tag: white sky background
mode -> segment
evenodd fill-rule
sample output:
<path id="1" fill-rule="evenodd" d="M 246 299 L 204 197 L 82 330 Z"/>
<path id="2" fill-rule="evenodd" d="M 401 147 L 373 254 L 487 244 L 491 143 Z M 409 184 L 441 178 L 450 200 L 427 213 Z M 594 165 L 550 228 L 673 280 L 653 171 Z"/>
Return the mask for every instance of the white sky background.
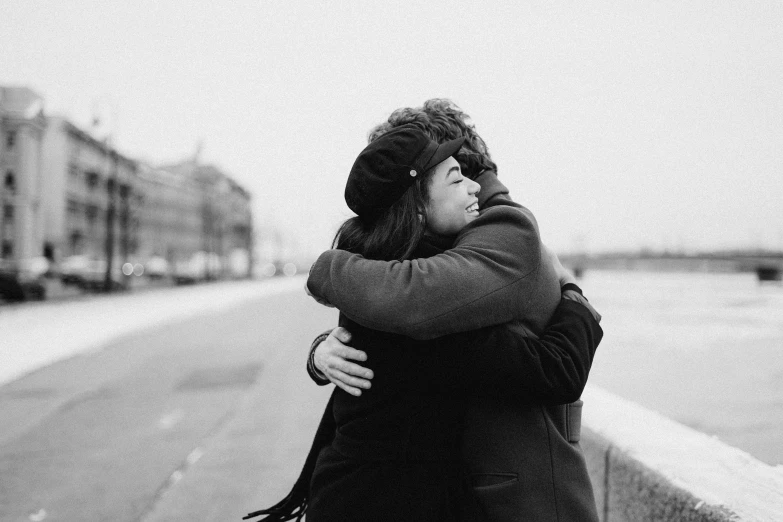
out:
<path id="1" fill-rule="evenodd" d="M 274 225 L 299 238 L 299 247 L 314 253 L 326 248 L 339 222 L 352 215 L 343 202 L 344 183 L 353 160 L 366 143 L 367 131 L 400 106 L 415 106 L 432 97 L 450 97 L 473 117 L 514 197 L 535 211 L 545 241 L 558 250 L 588 249 L 765 247 L 783 249 L 783 4 L 777 1 L 566 2 L 375 2 L 150 2 L 0 1 L 0 85 L 28 85 L 45 98 L 48 113 L 64 114 L 86 129 L 95 104 L 117 105 L 116 143 L 123 153 L 155 163 L 176 161 L 192 155 L 200 138 L 205 142 L 201 160 L 220 166 L 252 192 L 257 226 Z"/>

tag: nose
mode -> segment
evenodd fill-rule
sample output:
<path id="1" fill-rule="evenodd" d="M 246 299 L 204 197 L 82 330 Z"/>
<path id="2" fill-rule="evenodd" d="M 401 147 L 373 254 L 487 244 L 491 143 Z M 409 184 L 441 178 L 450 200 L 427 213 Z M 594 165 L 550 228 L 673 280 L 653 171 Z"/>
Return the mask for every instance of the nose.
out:
<path id="1" fill-rule="evenodd" d="M 479 193 L 481 189 L 481 187 L 477 182 L 467 179 L 470 183 L 468 189 L 469 194 L 474 195 Z"/>

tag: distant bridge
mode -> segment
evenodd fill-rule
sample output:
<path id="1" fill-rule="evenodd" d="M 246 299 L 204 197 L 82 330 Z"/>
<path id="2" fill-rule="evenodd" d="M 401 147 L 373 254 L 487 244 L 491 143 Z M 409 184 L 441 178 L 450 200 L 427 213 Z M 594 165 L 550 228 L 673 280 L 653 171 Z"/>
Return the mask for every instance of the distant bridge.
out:
<path id="1" fill-rule="evenodd" d="M 616 269 L 620 270 L 676 271 L 699 272 L 754 272 L 760 281 L 783 281 L 783 252 L 751 252 L 749 253 L 714 253 L 690 255 L 665 253 L 657 254 L 645 254 L 611 253 L 594 255 L 578 254 L 566 254 L 559 256 L 563 265 L 574 271 L 578 276 L 586 270 Z"/>

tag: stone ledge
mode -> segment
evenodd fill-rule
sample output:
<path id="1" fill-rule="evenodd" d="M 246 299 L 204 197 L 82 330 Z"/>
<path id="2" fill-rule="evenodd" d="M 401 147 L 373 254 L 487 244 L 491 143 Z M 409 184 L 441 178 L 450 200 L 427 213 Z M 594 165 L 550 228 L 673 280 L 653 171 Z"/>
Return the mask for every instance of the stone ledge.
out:
<path id="1" fill-rule="evenodd" d="M 582 398 L 585 402 L 581 445 L 584 451 L 594 488 L 599 511 L 603 522 L 667 521 L 722 522 L 734 521 L 761 522 L 783 521 L 783 466 L 773 467 L 759 461 L 747 453 L 723 443 L 717 439 L 682 425 L 668 418 L 594 386 L 588 386 Z"/>

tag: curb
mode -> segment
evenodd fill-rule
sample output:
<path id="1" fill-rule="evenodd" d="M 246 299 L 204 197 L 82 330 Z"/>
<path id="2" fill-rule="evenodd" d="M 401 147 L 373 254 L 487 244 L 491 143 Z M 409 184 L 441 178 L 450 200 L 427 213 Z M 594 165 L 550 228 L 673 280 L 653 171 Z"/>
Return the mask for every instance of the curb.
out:
<path id="1" fill-rule="evenodd" d="M 761 462 L 747 453 L 599 388 L 589 384 L 582 397 L 585 402 L 585 414 L 581 444 L 586 458 L 602 522 L 635 522 L 641 520 L 674 520 L 688 522 L 771 522 L 783 520 L 783 466 L 773 467 Z"/>

